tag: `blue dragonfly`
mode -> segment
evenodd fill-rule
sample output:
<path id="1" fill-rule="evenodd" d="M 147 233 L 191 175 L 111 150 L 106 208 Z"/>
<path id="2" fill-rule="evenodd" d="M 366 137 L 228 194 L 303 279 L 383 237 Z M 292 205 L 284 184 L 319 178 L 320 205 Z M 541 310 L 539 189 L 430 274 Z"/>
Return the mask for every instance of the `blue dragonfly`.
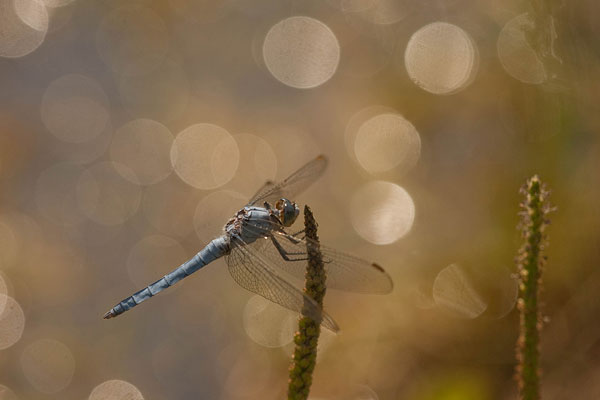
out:
<path id="1" fill-rule="evenodd" d="M 280 183 L 268 181 L 259 189 L 246 206 L 241 209 L 226 223 L 222 235 L 214 239 L 192 258 L 160 279 L 121 301 L 104 315 L 105 319 L 113 318 L 127 311 L 219 258 L 224 257 L 231 276 L 242 287 L 290 310 L 304 313 L 335 333 L 340 329 L 337 324 L 317 303 L 288 281 L 286 275 L 303 279 L 307 257 L 307 239 L 302 236 L 303 231 L 291 234 L 286 231 L 295 222 L 300 212 L 296 203 L 290 200 L 307 188 L 322 175 L 327 166 L 327 158 L 321 155 L 306 164 Z M 378 265 L 320 244 L 326 272 L 326 287 L 359 293 L 383 294 L 391 292 L 393 284 L 390 276 Z"/>

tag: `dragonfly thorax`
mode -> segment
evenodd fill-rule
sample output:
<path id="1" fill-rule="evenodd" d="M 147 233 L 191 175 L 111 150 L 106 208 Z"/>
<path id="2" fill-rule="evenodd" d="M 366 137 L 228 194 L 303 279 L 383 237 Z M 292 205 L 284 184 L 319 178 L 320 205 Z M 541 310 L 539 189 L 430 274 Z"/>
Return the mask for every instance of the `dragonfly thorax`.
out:
<path id="1" fill-rule="evenodd" d="M 225 234 L 231 237 L 238 237 L 246 243 L 252 243 L 258 239 L 268 236 L 273 228 L 273 218 L 272 211 L 263 207 L 251 206 L 247 206 L 236 213 L 236 215 L 225 225 Z"/>

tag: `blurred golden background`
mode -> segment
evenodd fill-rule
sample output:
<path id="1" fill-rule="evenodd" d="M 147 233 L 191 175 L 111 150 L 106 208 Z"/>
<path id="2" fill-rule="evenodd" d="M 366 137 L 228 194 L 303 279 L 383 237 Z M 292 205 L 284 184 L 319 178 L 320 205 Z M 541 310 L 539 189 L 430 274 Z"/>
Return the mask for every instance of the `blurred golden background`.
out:
<path id="1" fill-rule="evenodd" d="M 340 325 L 342 334 L 322 333 L 311 400 L 464 399 L 515 399 L 514 354 L 518 321 L 513 259 L 520 242 L 516 227 L 520 185 L 535 172 L 548 183 L 557 212 L 553 214 L 543 296 L 546 324 L 542 335 L 543 399 L 600 399 L 599 192 L 600 153 L 598 100 L 600 44 L 596 2 L 586 1 L 560 6 L 552 2 L 361 0 L 172 0 L 166 1 L 0 0 L 0 399 L 170 399 L 277 399 L 285 397 L 288 367 L 297 316 L 236 286 L 221 259 L 119 319 L 103 321 L 102 314 L 122 299 L 165 274 L 198 252 L 266 179 L 282 179 L 321 152 L 331 160 L 325 176 L 295 201 L 312 206 L 323 243 L 377 262 L 392 275 L 396 289 L 388 296 L 362 296 L 329 290 L 324 306 Z"/>

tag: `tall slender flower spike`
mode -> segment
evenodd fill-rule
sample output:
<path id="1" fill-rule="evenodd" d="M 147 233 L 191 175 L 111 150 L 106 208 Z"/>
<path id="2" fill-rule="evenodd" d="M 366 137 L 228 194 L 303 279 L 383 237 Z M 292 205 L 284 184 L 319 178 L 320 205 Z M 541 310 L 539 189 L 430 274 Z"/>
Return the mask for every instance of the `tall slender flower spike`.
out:
<path id="1" fill-rule="evenodd" d="M 317 345 L 320 332 L 320 321 L 316 321 L 306 316 L 302 316 L 299 322 L 299 328 L 294 337 L 295 348 L 290 369 L 288 392 L 288 400 L 307 400 L 312 382 L 312 374 L 316 365 Z M 322 307 L 326 289 L 325 283 L 326 276 L 317 234 L 317 225 L 309 206 L 304 207 L 306 243 L 307 242 L 308 263 L 305 278 L 305 293 Z"/>
<path id="2" fill-rule="evenodd" d="M 519 387 L 519 399 L 524 400 L 540 400 L 539 384 L 541 373 L 539 362 L 540 351 L 539 347 L 542 324 L 541 313 L 539 307 L 539 298 L 542 280 L 542 272 L 546 259 L 543 252 L 547 243 L 545 231 L 549 223 L 547 215 L 553 210 L 548 201 L 549 193 L 541 182 L 538 176 L 534 174 L 520 190 L 525 199 L 521 206 L 519 227 L 521 231 L 524 242 L 519 250 L 516 260 L 519 278 L 519 292 L 518 307 L 520 314 L 520 333 L 517 345 L 517 356 L 518 364 L 516 370 L 517 379 Z"/>

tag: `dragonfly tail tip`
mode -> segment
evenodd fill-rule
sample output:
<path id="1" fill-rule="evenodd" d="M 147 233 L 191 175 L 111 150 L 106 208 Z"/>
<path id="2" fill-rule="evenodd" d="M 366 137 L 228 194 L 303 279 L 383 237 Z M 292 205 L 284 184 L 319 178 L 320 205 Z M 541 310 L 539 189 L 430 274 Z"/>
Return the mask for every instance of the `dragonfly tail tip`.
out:
<path id="1" fill-rule="evenodd" d="M 112 309 L 110 310 L 103 315 L 103 319 L 110 319 L 116 316 L 113 311 Z"/>

